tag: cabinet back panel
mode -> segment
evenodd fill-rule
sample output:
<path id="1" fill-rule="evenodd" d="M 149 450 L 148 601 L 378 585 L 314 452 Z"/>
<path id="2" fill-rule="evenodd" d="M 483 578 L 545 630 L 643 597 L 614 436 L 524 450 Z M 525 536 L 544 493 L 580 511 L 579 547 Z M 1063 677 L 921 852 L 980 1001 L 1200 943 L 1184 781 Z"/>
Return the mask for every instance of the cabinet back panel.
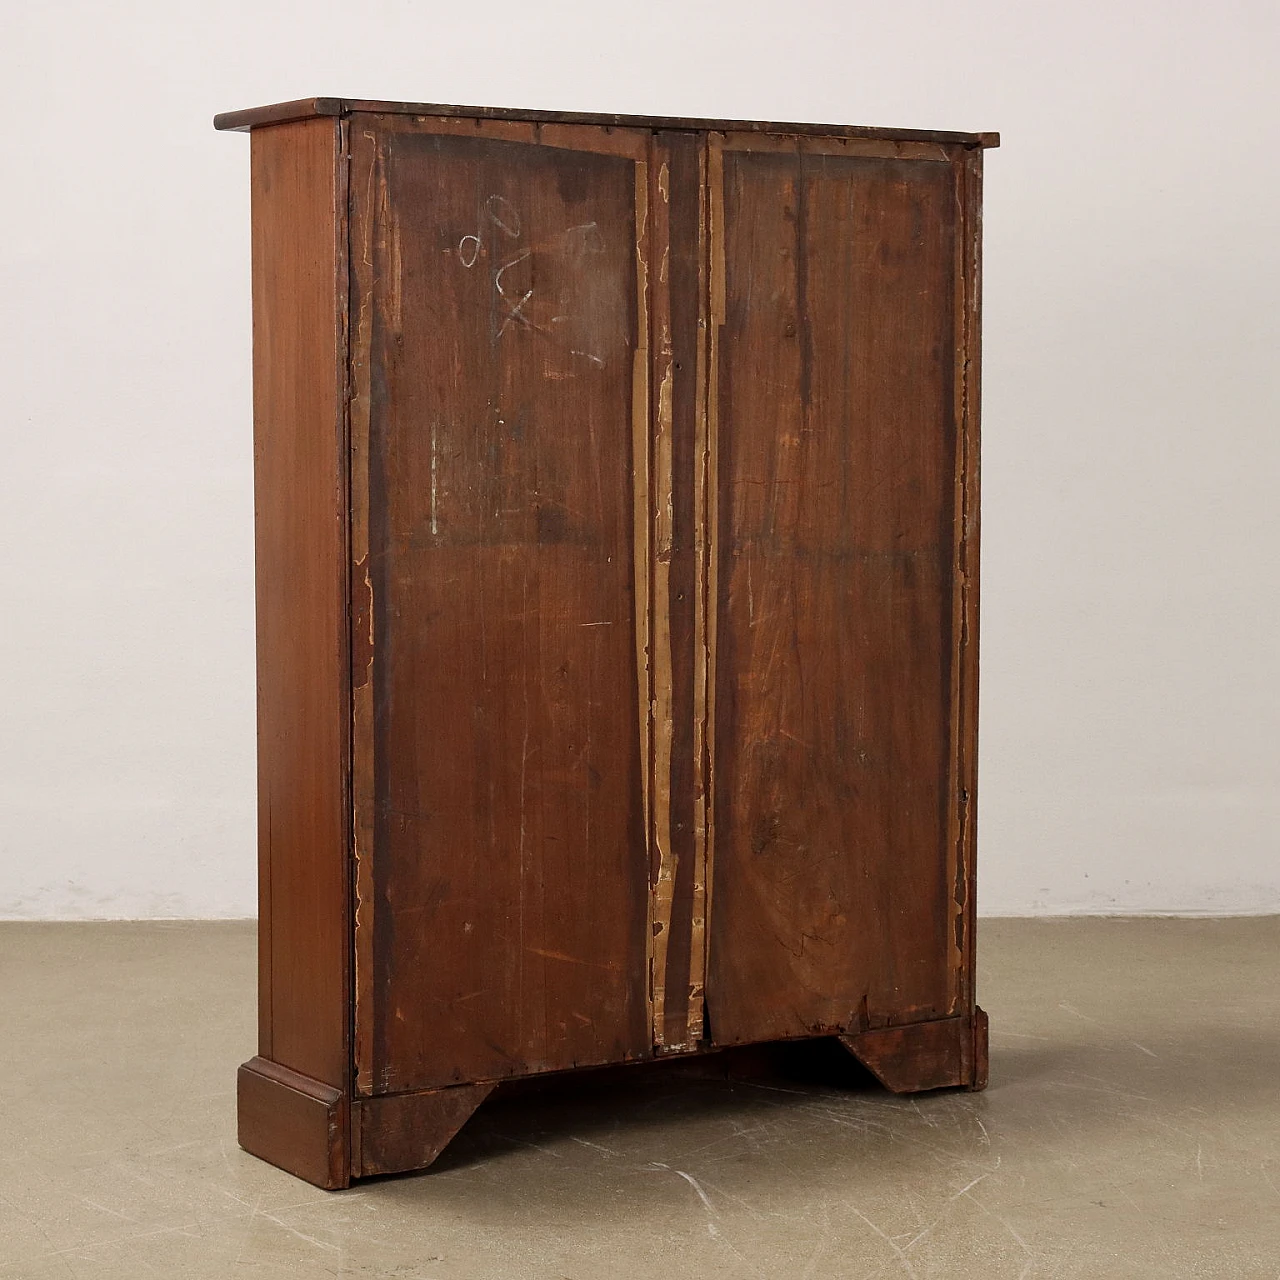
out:
<path id="1" fill-rule="evenodd" d="M 647 377 L 639 251 L 644 248 L 643 167 L 627 157 L 487 136 L 451 136 L 403 121 L 386 128 L 353 126 L 353 449 L 367 421 L 367 468 L 354 464 L 355 484 L 366 484 L 368 558 L 355 572 L 367 576 L 371 710 L 363 735 L 357 687 L 357 810 L 357 918 L 357 1081 L 364 1092 L 400 1091 L 645 1056 L 651 1047 L 647 993 L 648 862 L 643 813 L 643 742 L 637 654 L 633 472 L 635 366 Z M 372 788 L 361 793 L 362 750 L 372 767 Z"/>
<path id="2" fill-rule="evenodd" d="M 711 1033 L 719 1044 L 770 1039 L 951 1013 L 950 939 L 957 920 L 947 881 L 956 432 L 954 362 L 958 212 L 956 169 L 944 162 L 814 154 L 795 144 L 789 149 L 719 151 L 713 179 L 712 249 L 723 283 L 716 373 L 719 604 L 716 622 L 713 883 L 708 997 Z"/>

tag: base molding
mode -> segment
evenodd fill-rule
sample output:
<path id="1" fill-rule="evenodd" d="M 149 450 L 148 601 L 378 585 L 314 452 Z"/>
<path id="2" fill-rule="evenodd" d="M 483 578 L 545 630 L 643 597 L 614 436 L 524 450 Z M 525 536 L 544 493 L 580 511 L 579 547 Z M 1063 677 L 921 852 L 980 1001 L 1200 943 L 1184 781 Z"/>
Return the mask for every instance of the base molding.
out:
<path id="1" fill-rule="evenodd" d="M 494 1082 L 468 1083 L 411 1093 L 349 1099 L 342 1091 L 259 1056 L 240 1066 L 237 1083 L 239 1143 L 246 1151 L 323 1189 L 345 1189 L 353 1179 L 429 1168 L 498 1084 Z M 988 1025 L 986 1012 L 976 1007 L 971 1014 L 837 1036 L 839 1043 L 893 1093 L 909 1093 L 944 1088 L 984 1089 L 987 1083 Z M 682 1059 L 683 1067 L 696 1069 L 697 1054 Z M 713 1074 L 725 1068 L 707 1062 L 707 1070 Z"/>
<path id="2" fill-rule="evenodd" d="M 348 1106 L 342 1091 L 263 1058 L 257 1056 L 240 1066 L 237 1078 L 238 1140 L 242 1149 L 323 1189 L 337 1189 L 349 1186 L 348 1135 Z"/>
<path id="3" fill-rule="evenodd" d="M 840 1043 L 888 1089 L 897 1094 L 956 1087 L 979 1091 L 986 1087 L 988 1075 L 988 1020 L 985 1011 L 975 1006 L 973 1014 L 876 1029 L 838 1037 Z"/>

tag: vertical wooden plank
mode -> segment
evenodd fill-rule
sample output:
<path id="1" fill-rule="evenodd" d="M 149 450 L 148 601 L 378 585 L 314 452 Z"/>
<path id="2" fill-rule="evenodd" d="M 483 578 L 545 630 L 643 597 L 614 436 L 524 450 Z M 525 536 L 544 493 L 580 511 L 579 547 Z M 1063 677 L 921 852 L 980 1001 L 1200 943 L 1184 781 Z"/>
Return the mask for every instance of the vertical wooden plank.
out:
<path id="1" fill-rule="evenodd" d="M 650 377 L 651 280 L 648 231 L 650 226 L 649 164 L 647 159 L 635 172 L 636 236 L 636 342 L 632 356 L 631 430 L 633 580 L 635 596 L 635 651 L 638 727 L 641 765 L 641 788 L 647 894 L 644 984 L 648 1038 L 652 1045 L 655 1010 L 654 972 L 659 960 L 659 940 L 654 916 L 660 860 L 655 840 L 654 803 L 654 732 L 655 726 L 653 514 L 654 425 L 650 419 Z"/>
<path id="2" fill-rule="evenodd" d="M 699 520 L 699 433 L 704 318 L 701 217 L 702 141 L 694 135 L 658 132 L 653 139 L 651 210 L 654 271 L 651 306 L 653 411 L 653 515 L 652 594 L 654 782 L 653 987 L 655 1044 L 668 1053 L 695 1047 L 701 1035 L 704 974 L 703 843 L 698 834 L 700 773 L 695 747 L 703 688 L 697 689 L 699 590 L 705 543 Z"/>
<path id="3" fill-rule="evenodd" d="M 703 688 L 700 706 L 703 743 L 699 755 L 704 771 L 702 798 L 704 957 L 704 1005 L 707 1024 L 702 1033 L 714 1041 L 718 1035 L 710 1018 L 718 808 L 717 743 L 718 634 L 722 585 L 720 568 L 722 537 L 720 490 L 720 338 L 725 321 L 725 283 L 724 134 L 712 132 L 707 135 L 704 174 L 707 298 L 706 364 L 702 374 L 705 409 L 700 426 L 700 452 L 705 460 L 699 475 L 701 496 L 699 525 L 706 539 L 705 576 L 697 596 L 702 617 L 700 631 L 705 640 L 701 670 Z"/>
<path id="4" fill-rule="evenodd" d="M 715 641 L 715 837 L 710 1000 L 712 1031 L 718 1044 L 942 1017 L 953 1006 L 951 940 L 957 925 L 948 865 L 948 797 L 952 772 L 953 518 L 957 425 L 953 402 L 956 205 L 951 166 L 944 159 L 854 156 L 771 142 L 765 149 L 747 143 L 723 155 L 722 220 L 711 262 L 724 255 L 723 322 L 711 381 L 717 390 L 719 611 Z"/>
<path id="5" fill-rule="evenodd" d="M 690 734 L 693 875 L 690 896 L 691 916 L 687 1042 L 691 1044 L 708 1039 L 705 1002 L 709 898 L 709 794 L 711 770 L 708 750 L 710 641 L 708 630 L 709 581 L 712 523 L 707 512 L 710 462 L 707 395 L 710 312 L 708 140 L 701 135 L 696 142 L 697 211 L 694 231 L 682 230 L 679 243 L 694 245 L 695 269 L 683 265 L 682 297 L 690 287 L 696 291 L 697 307 L 686 312 L 692 324 L 694 365 L 693 404 L 680 415 L 680 421 L 692 418 L 691 468 L 679 467 L 680 474 L 691 474 L 692 502 L 692 649 L 691 668 L 692 724 Z M 681 582 L 681 591 L 689 578 L 686 570 Z M 688 354 L 682 358 L 687 371 Z"/>
<path id="6" fill-rule="evenodd" d="M 981 286 L 983 149 L 974 147 L 963 152 L 958 166 L 962 177 L 963 233 L 958 237 L 964 257 L 960 273 L 963 312 L 961 385 L 963 389 L 958 450 L 957 540 L 956 589 L 961 601 L 955 650 L 958 673 L 957 704 L 953 712 L 957 727 L 957 748 L 953 806 L 959 816 L 956 846 L 955 891 L 960 980 L 957 984 L 956 1007 L 964 1012 L 976 1009 L 976 896 L 979 639 L 980 515 Z M 977 1012 L 977 1050 L 979 1087 L 985 1087 L 987 1015 Z"/>
<path id="7" fill-rule="evenodd" d="M 364 563 L 371 647 L 356 659 L 358 884 L 356 1054 L 361 1090 L 382 1094 L 644 1056 L 652 1050 L 646 969 L 649 896 L 644 784 L 649 761 L 648 611 L 637 541 L 649 524 L 648 173 L 634 137 L 593 134 L 584 150 L 568 128 L 547 145 L 534 125 L 450 123 L 353 117 L 353 451 L 356 479 L 353 550 L 359 584 Z M 363 676 L 371 689 L 367 730 L 360 719 Z"/>
<path id="8" fill-rule="evenodd" d="M 649 454 L 649 499 L 645 540 L 651 549 L 644 570 L 649 579 L 649 727 L 652 749 L 649 986 L 654 1046 L 666 1045 L 667 973 L 671 949 L 672 907 L 678 855 L 672 844 L 673 665 L 670 602 L 670 582 L 674 535 L 673 460 L 673 397 L 674 363 L 671 326 L 670 241 L 671 164 L 668 149 L 655 138 L 651 141 L 649 209 L 653 263 L 649 288 L 650 368 L 646 375 L 653 388 L 651 421 L 644 424 Z"/>
<path id="9" fill-rule="evenodd" d="M 260 1055 L 337 1089 L 347 1084 L 347 795 L 348 733 L 347 489 L 345 412 L 346 194 L 341 121 L 316 118 L 252 132 L 253 305 L 260 914 Z"/>

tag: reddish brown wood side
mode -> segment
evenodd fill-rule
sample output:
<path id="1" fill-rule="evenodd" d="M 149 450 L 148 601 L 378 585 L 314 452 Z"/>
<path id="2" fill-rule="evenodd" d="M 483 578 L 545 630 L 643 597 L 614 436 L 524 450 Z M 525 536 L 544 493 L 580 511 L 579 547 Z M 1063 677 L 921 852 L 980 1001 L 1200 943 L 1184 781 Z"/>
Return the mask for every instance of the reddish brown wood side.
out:
<path id="1" fill-rule="evenodd" d="M 347 1101 L 341 1091 L 261 1058 L 254 1058 L 240 1067 L 237 1078 L 238 1142 L 245 1150 L 323 1189 L 335 1189 L 349 1185 L 347 1142 Z"/>
<path id="2" fill-rule="evenodd" d="M 953 166 L 940 160 L 858 159 L 794 146 L 723 153 L 722 235 L 712 251 L 723 256 L 724 301 L 718 340 L 718 593 L 714 783 L 716 795 L 710 1005 L 716 1043 L 771 1039 L 948 1015 L 954 1006 L 952 951 L 957 912 L 947 877 L 951 767 L 952 574 L 957 423 L 954 408 L 957 207 Z"/>
<path id="3" fill-rule="evenodd" d="M 348 767 L 346 444 L 343 399 L 345 372 L 345 189 L 340 122 L 316 118 L 252 134 L 254 425 L 257 605 L 260 934 L 260 1055 L 312 1078 L 342 1088 L 348 1077 L 347 771 Z"/>
<path id="4" fill-rule="evenodd" d="M 368 562 L 354 549 L 371 605 L 358 611 L 357 714 L 366 690 L 371 694 L 368 722 L 356 744 L 359 858 L 356 942 L 360 1086 L 379 1094 L 632 1058 L 651 1052 L 646 982 L 648 898 L 644 781 L 647 694 L 639 695 L 637 653 L 636 530 L 647 523 L 647 494 L 634 492 L 633 471 L 645 476 L 648 360 L 643 288 L 645 171 L 643 141 L 594 133 L 576 150 L 568 130 L 541 146 L 529 125 L 478 133 L 401 120 L 353 128 L 356 417 L 367 415 L 367 506 Z"/>
<path id="5" fill-rule="evenodd" d="M 962 338 L 957 353 L 960 431 L 957 467 L 955 592 L 957 625 L 953 712 L 955 743 L 952 805 L 955 816 L 955 899 L 958 915 L 956 935 L 958 1009 L 976 1008 L 977 826 L 980 532 L 980 465 L 982 202 L 983 155 L 980 150 L 966 154 L 959 168 L 958 196 L 963 212 L 963 236 L 960 241 Z M 986 1014 L 977 1010 L 980 1039 L 981 1087 L 986 1085 Z"/>

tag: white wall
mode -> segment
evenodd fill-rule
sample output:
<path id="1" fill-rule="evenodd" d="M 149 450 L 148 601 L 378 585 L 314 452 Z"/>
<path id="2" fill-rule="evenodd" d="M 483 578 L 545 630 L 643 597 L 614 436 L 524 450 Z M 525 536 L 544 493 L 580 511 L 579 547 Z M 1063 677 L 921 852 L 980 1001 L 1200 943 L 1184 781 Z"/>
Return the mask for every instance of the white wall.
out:
<path id="1" fill-rule="evenodd" d="M 988 912 L 1280 910 L 1280 702 L 1276 666 L 1280 365 L 1278 7 L 1270 0 L 1098 3 L 660 3 L 463 4 L 128 0 L 118 3 L 6 4 L 0 78 L 6 91 L 6 194 L 0 204 L 3 311 L 3 713 L 0 725 L 0 916 L 55 917 L 250 914 L 255 909 L 247 140 L 211 131 L 213 112 L 313 94 L 1003 131 L 1004 148 L 988 154 L 981 906 Z"/>

